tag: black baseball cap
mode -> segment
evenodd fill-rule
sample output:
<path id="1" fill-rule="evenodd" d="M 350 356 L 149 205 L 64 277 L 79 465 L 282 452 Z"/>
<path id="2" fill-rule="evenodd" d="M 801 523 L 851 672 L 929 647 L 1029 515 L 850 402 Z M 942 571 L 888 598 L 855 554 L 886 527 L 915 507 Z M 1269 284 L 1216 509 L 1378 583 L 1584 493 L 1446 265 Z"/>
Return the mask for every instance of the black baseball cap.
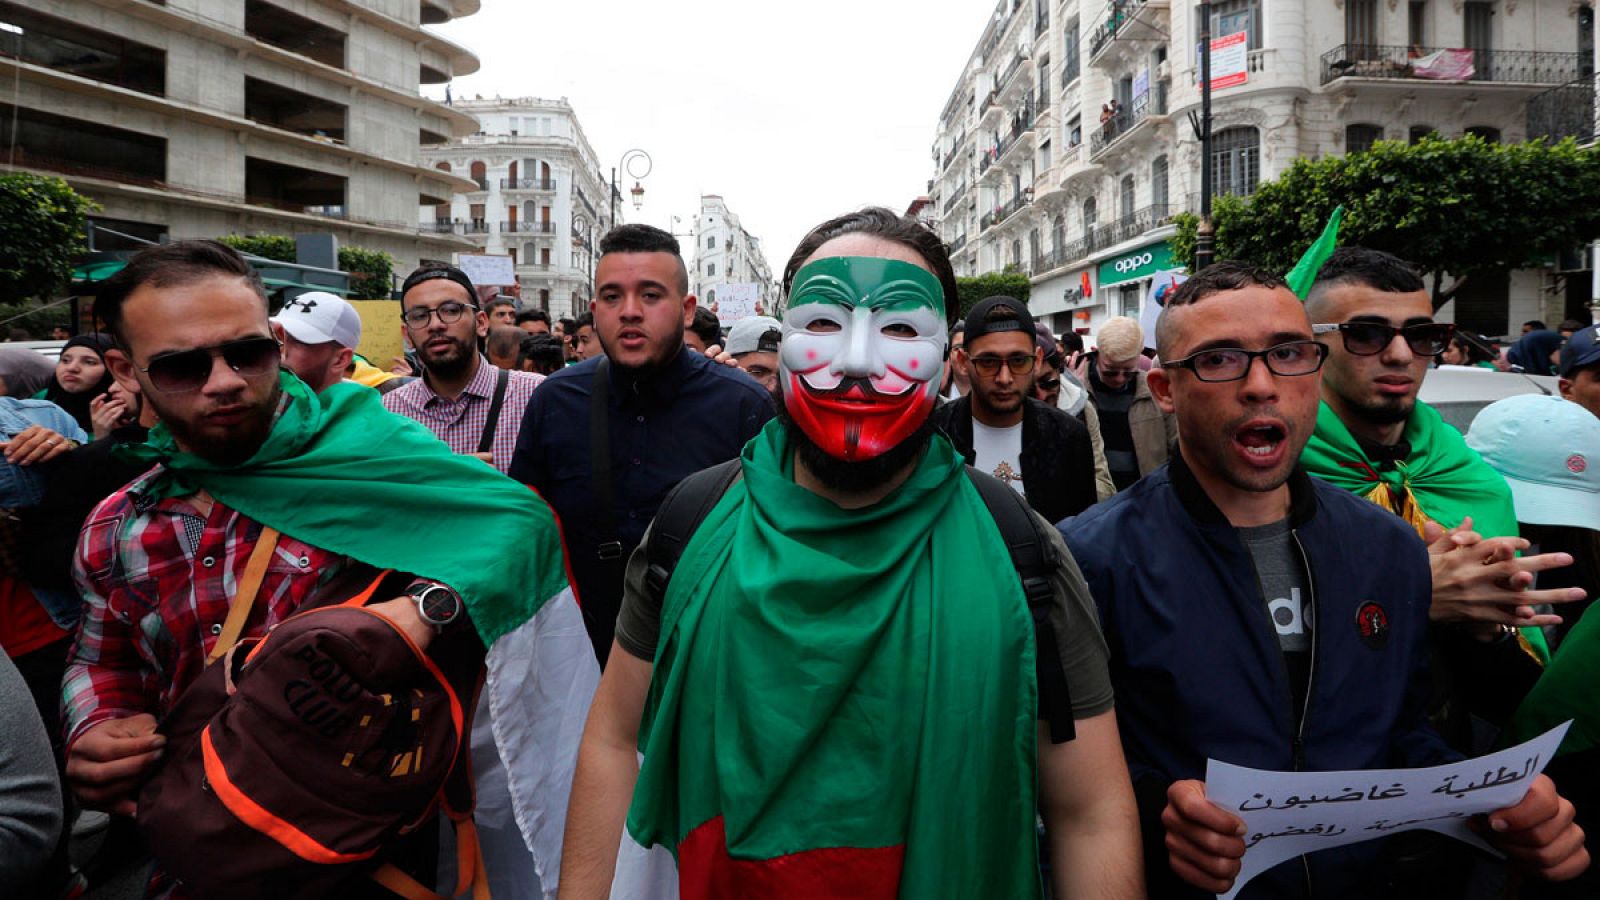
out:
<path id="1" fill-rule="evenodd" d="M 1600 362 L 1600 326 L 1592 325 L 1576 331 L 1567 341 L 1560 355 L 1559 374 L 1563 377 L 1569 377 L 1579 369 Z"/>
<path id="2" fill-rule="evenodd" d="M 1035 323 L 1024 302 L 1008 296 L 1000 295 L 982 299 L 972 307 L 965 320 L 964 329 L 966 346 L 970 347 L 976 340 L 989 334 L 1015 331 L 1025 333 L 1031 338 L 1035 338 Z M 1009 319 L 987 320 L 991 310 L 1003 307 L 1015 313 L 1015 318 Z"/>

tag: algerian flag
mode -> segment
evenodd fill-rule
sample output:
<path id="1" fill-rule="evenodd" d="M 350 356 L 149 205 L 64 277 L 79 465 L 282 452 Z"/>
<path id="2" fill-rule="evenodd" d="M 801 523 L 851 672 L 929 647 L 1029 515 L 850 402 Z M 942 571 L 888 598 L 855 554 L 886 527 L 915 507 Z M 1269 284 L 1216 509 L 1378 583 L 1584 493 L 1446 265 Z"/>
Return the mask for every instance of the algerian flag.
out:
<path id="1" fill-rule="evenodd" d="M 1295 266 L 1285 277 L 1289 286 L 1299 298 L 1306 299 L 1320 269 L 1336 248 L 1338 232 L 1342 220 L 1343 208 L 1342 204 L 1333 211 L 1320 235 L 1304 254 Z"/>

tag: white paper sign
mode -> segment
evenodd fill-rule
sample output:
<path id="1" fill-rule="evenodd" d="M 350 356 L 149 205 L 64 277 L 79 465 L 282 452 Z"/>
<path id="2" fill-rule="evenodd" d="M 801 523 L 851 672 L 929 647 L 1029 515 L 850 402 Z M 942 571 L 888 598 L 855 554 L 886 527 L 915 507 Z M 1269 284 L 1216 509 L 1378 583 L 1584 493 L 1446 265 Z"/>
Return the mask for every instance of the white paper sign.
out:
<path id="1" fill-rule="evenodd" d="M 725 283 L 715 287 L 716 307 L 714 311 L 723 325 L 730 325 L 740 319 L 757 314 L 757 306 L 760 296 L 760 285 L 753 283 Z"/>
<path id="2" fill-rule="evenodd" d="M 1208 759 L 1205 783 L 1209 801 L 1244 820 L 1246 852 L 1232 890 L 1218 897 L 1230 900 L 1256 875 L 1300 855 L 1416 829 L 1430 829 L 1500 855 L 1466 826 L 1467 818 L 1516 805 L 1552 757 L 1570 725 L 1569 721 L 1521 745 L 1482 757 L 1431 768 L 1324 772 L 1276 772 L 1246 768 Z"/>
<path id="3" fill-rule="evenodd" d="M 475 286 L 509 286 L 517 283 L 514 270 L 514 265 L 509 255 L 470 254 L 458 254 L 458 266 Z"/>

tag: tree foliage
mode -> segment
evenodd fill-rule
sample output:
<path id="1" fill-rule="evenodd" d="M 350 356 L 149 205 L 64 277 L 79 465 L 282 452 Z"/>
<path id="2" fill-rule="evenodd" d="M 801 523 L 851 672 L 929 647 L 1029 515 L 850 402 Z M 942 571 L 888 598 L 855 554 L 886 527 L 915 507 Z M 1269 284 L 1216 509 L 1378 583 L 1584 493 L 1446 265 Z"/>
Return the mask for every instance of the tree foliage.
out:
<path id="1" fill-rule="evenodd" d="M 958 320 L 964 318 L 970 309 L 984 298 L 1001 295 L 1015 298 L 1026 303 L 1031 293 L 1031 284 L 1027 276 L 1019 272 L 1008 269 L 1007 271 L 970 277 L 957 277 L 959 295 Z"/>
<path id="2" fill-rule="evenodd" d="M 350 275 L 351 299 L 385 299 L 391 296 L 394 260 L 389 253 L 353 246 L 340 246 L 338 253 L 338 268 Z M 241 252 L 283 262 L 294 262 L 296 258 L 295 240 L 288 236 L 265 234 L 247 236 L 234 234 L 219 238 L 221 242 Z"/>
<path id="3" fill-rule="evenodd" d="M 72 189 L 63 179 L 23 173 L 0 175 L 0 301 L 18 301 L 30 298 L 49 298 L 70 281 L 74 266 L 87 251 L 86 215 L 98 206 Z"/>
<path id="4" fill-rule="evenodd" d="M 1416 143 L 1379 142 L 1369 151 L 1297 162 L 1274 181 L 1262 183 L 1250 197 L 1218 196 L 1213 206 L 1217 259 L 1243 259 L 1285 273 L 1316 238 L 1335 206 L 1346 206 L 1339 245 L 1359 245 L 1394 253 L 1431 275 L 1435 306 L 1441 306 L 1474 274 L 1542 266 L 1554 255 L 1600 238 L 1600 154 L 1569 139 L 1553 145 L 1542 141 L 1501 145 L 1470 136 L 1448 140 L 1430 136 Z M 1198 217 L 1184 213 L 1172 242 L 1176 259 L 1192 260 Z M 1446 287 L 1446 273 L 1456 280 Z"/>

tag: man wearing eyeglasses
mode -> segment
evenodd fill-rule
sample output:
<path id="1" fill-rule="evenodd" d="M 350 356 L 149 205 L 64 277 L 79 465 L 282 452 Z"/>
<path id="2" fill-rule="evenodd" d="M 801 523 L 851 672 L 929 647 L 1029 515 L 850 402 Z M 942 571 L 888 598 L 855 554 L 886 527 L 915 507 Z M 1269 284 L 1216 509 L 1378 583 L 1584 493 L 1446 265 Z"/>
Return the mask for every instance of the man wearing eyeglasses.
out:
<path id="1" fill-rule="evenodd" d="M 545 376 L 495 367 L 479 350 L 480 341 L 489 334 L 490 319 L 474 302 L 476 295 L 469 278 L 456 267 L 433 264 L 422 266 L 408 276 L 402 286 L 401 315 L 406 337 L 424 368 L 422 377 L 383 395 L 383 405 L 391 411 L 421 423 L 458 453 L 474 455 L 504 474 L 509 470 L 528 401 Z"/>
<path id="2" fill-rule="evenodd" d="M 1171 295 L 1156 327 L 1161 368 L 1150 371 L 1150 387 L 1162 409 L 1175 414 L 1180 437 L 1173 460 L 1124 492 L 1060 526 L 1096 600 L 1111 653 L 1119 726 L 1139 805 L 1151 897 L 1198 898 L 1230 889 L 1246 849 L 1241 819 L 1206 800 L 1203 779 L 1208 758 L 1266 770 L 1350 770 L 1429 765 L 1457 758 L 1425 721 L 1429 572 L 1425 546 L 1402 522 L 1324 481 L 1308 477 L 1298 463 L 1316 422 L 1325 346 L 1316 342 L 1305 310 L 1280 277 L 1251 266 L 1224 261 L 1200 271 Z M 1567 803 L 1541 775 L 1523 802 L 1490 815 L 1492 840 L 1510 855 L 1548 877 L 1573 877 L 1588 864 Z M 1391 871 L 1376 841 L 1319 851 L 1270 869 L 1243 887 L 1240 898 L 1385 896 Z"/>
<path id="3" fill-rule="evenodd" d="M 967 371 L 970 389 L 966 395 L 937 409 L 932 418 L 970 465 L 1001 480 L 1026 497 L 1031 508 L 1053 523 L 1078 513 L 1096 501 L 1094 456 L 1087 428 L 1073 416 L 1033 398 L 1034 377 L 1043 357 L 1037 345 L 1034 322 L 1024 303 L 1008 296 L 993 296 L 980 301 L 969 312 L 964 324 L 965 345 L 955 352 L 955 365 Z"/>
<path id="4" fill-rule="evenodd" d="M 1493 721 L 1507 716 L 1538 670 L 1519 648 L 1539 657 L 1547 655 L 1539 626 L 1560 622 L 1559 614 L 1536 614 L 1534 606 L 1582 600 L 1582 589 L 1529 590 L 1538 571 L 1572 564 L 1570 555 L 1559 553 L 1515 557 L 1529 546 L 1518 534 L 1510 490 L 1503 478 L 1466 444 L 1464 437 L 1417 397 L 1431 362 L 1448 348 L 1455 326 L 1434 321 L 1431 298 L 1421 278 L 1407 263 L 1389 254 L 1357 247 L 1337 249 L 1320 270 L 1305 304 L 1319 338 L 1330 350 L 1321 378 L 1322 407 L 1304 459 L 1310 472 L 1387 508 L 1412 525 L 1432 545 L 1433 587 L 1430 611 L 1445 658 L 1462 677 L 1480 676 L 1465 693 L 1477 712 Z M 1451 738 L 1466 747 L 1469 726 L 1461 720 Z M 1470 644 L 1472 638 L 1483 644 L 1499 644 L 1498 652 Z"/>

